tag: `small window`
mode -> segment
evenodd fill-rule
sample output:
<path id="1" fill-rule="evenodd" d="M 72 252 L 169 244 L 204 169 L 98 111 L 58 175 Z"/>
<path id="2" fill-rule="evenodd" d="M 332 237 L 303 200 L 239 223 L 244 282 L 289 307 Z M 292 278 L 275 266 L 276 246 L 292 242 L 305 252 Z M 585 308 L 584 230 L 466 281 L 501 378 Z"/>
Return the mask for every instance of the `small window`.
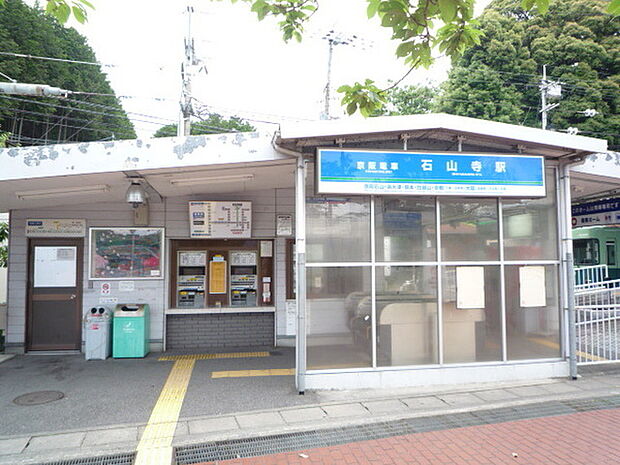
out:
<path id="1" fill-rule="evenodd" d="M 591 265 L 599 265 L 599 241 L 596 239 L 577 239 L 573 241 L 574 260 L 576 265 L 586 266 Z"/>
<path id="2" fill-rule="evenodd" d="M 615 266 L 616 264 L 616 256 L 615 241 L 607 241 L 606 244 L 607 266 Z"/>

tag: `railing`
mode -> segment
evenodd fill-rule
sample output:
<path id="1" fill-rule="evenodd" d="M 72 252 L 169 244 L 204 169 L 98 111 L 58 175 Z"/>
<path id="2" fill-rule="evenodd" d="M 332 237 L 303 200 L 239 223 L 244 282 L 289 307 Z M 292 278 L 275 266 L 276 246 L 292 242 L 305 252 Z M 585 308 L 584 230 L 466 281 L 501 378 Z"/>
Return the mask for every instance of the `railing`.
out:
<path id="1" fill-rule="evenodd" d="M 608 277 L 608 268 L 606 264 L 601 265 L 589 266 L 574 268 L 575 276 L 575 290 L 581 289 L 585 289 L 593 287 L 597 287 L 598 284 L 605 281 Z"/>
<path id="2" fill-rule="evenodd" d="M 577 344 L 576 351 L 578 364 L 588 364 L 620 361 L 620 280 L 598 282 L 596 287 L 583 288 L 575 290 L 576 338 Z"/>

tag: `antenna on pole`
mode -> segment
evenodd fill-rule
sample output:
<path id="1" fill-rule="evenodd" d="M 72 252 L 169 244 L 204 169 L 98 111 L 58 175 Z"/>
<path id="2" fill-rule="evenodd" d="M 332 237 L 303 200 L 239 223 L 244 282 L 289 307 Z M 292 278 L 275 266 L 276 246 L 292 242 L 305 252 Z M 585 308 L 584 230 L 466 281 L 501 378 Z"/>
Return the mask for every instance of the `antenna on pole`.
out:
<path id="1" fill-rule="evenodd" d="M 195 12 L 193 6 L 187 5 L 185 12 L 187 15 L 187 33 L 184 39 L 184 58 L 181 67 L 181 90 L 180 107 L 179 122 L 177 130 L 177 136 L 186 136 L 190 135 L 191 125 L 190 117 L 194 112 L 192 104 L 192 89 L 191 82 L 197 66 L 198 68 L 197 72 L 204 70 L 206 74 L 206 69 L 200 60 L 196 58 L 194 43 L 191 28 L 192 14 Z"/>

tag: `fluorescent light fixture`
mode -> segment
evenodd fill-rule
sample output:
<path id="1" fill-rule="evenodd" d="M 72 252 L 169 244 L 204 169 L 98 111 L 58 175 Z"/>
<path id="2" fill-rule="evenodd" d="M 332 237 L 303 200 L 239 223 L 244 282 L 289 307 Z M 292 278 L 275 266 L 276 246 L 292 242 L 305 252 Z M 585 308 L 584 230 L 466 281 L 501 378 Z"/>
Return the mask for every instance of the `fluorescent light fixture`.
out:
<path id="1" fill-rule="evenodd" d="M 23 200 L 31 200 L 52 198 L 72 196 L 82 194 L 91 194 L 107 192 L 110 190 L 110 186 L 106 185 L 89 185 L 91 186 L 68 187 L 53 189 L 39 190 L 16 192 L 15 194 L 18 199 Z"/>
<path id="2" fill-rule="evenodd" d="M 224 183 L 234 181 L 248 181 L 254 178 L 254 174 L 245 174 L 241 175 L 216 176 L 208 177 L 184 178 L 179 178 L 171 179 L 170 182 L 173 186 L 187 186 L 201 184 L 205 184 L 205 185 L 217 183 Z"/>

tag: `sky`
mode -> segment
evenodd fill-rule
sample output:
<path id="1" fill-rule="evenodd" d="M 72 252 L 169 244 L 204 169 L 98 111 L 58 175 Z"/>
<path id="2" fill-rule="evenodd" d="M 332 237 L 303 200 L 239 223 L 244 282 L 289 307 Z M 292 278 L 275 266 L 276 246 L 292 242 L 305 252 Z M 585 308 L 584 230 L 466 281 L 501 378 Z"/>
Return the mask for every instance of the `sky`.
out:
<path id="1" fill-rule="evenodd" d="M 201 72 L 192 79 L 192 94 L 197 101 L 199 109 L 228 116 L 237 115 L 249 121 L 259 129 L 273 127 L 273 122 L 314 120 L 319 119 L 324 105 L 323 94 L 327 79 L 328 43 L 323 37 L 329 30 L 348 38 L 356 36 L 350 45 L 335 46 L 333 55 L 330 112 L 331 117 L 344 117 L 336 90 L 340 85 L 371 78 L 381 87 L 401 77 L 408 69 L 394 54 L 397 43 L 390 40 L 389 31 L 380 26 L 377 18 L 367 19 L 365 0 L 323 0 L 318 11 L 307 26 L 303 41 L 284 43 L 276 21 L 269 17 L 260 23 L 245 2 L 197 0 L 186 2 L 155 0 L 97 0 L 86 24 L 69 23 L 87 38 L 106 74 L 117 95 L 129 97 L 121 100 L 134 124 L 139 137 L 148 137 L 161 126 L 178 120 L 181 79 L 180 69 L 183 53 L 183 40 L 188 30 L 187 4 L 193 6 L 191 30 L 197 56 L 205 65 L 207 73 Z M 439 58 L 432 69 L 415 70 L 402 84 L 437 84 L 446 78 L 450 65 L 448 58 Z M 480 12 L 486 1 L 476 3 Z"/>

